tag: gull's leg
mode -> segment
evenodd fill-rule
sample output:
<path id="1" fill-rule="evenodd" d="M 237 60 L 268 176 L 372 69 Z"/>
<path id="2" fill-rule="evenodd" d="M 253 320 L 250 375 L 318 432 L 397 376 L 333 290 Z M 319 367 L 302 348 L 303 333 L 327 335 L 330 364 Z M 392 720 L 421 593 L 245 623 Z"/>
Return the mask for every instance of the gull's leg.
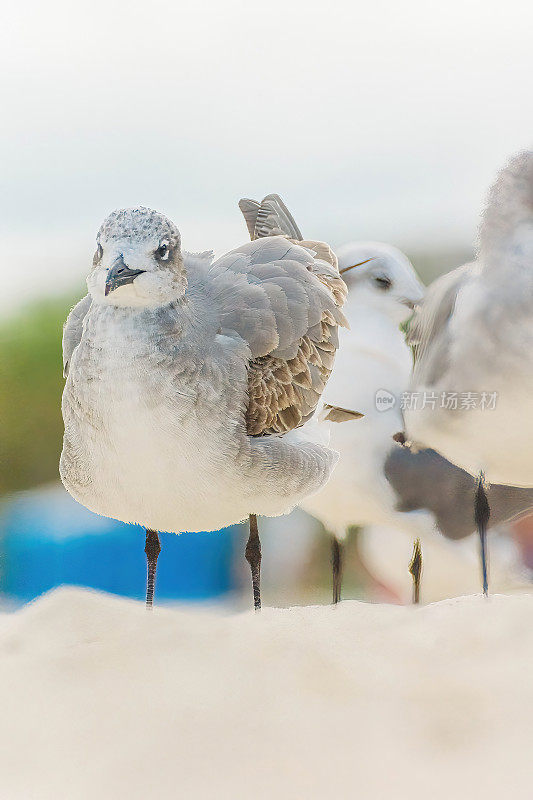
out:
<path id="1" fill-rule="evenodd" d="M 416 537 L 414 544 L 413 552 L 411 560 L 409 564 L 409 571 L 413 579 L 413 603 L 417 605 L 420 601 L 420 587 L 422 568 L 422 555 L 420 539 Z"/>
<path id="2" fill-rule="evenodd" d="M 474 517 L 480 540 L 480 549 L 482 573 L 483 592 L 485 596 L 488 596 L 488 575 L 487 534 L 487 528 L 490 515 L 490 508 L 484 485 L 485 483 L 483 471 L 479 473 L 475 491 L 474 510 Z"/>
<path id="3" fill-rule="evenodd" d="M 249 536 L 245 551 L 245 556 L 250 565 L 252 578 L 254 605 L 256 611 L 261 610 L 260 579 L 261 555 L 261 545 L 258 531 L 257 518 L 255 514 L 249 514 Z"/>
<path id="4" fill-rule="evenodd" d="M 146 608 L 151 609 L 153 605 L 157 562 L 161 549 L 160 541 L 158 532 L 150 529 L 146 529 L 145 551 L 147 559 L 147 578 L 146 601 Z"/>
<path id="5" fill-rule="evenodd" d="M 333 534 L 331 537 L 331 554 L 332 576 L 333 595 L 332 600 L 333 604 L 339 603 L 341 596 L 341 588 L 343 568 L 344 544 Z"/>

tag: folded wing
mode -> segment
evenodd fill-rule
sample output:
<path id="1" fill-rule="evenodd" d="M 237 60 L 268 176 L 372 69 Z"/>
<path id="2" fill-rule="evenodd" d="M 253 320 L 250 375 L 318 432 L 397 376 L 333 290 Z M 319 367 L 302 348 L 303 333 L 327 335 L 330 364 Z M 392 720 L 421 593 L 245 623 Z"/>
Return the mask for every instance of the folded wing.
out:
<path id="1" fill-rule="evenodd" d="M 70 362 L 74 351 L 81 339 L 83 328 L 83 323 L 92 301 L 90 295 L 86 295 L 73 307 L 66 320 L 63 331 L 63 376 L 67 377 Z"/>
<path id="2" fill-rule="evenodd" d="M 474 264 L 466 264 L 438 278 L 429 288 L 422 304 L 410 323 L 407 338 L 408 343 L 414 347 L 414 372 L 417 382 L 421 382 L 426 386 L 430 386 L 443 375 L 449 364 L 451 341 L 449 326 L 454 311 L 458 293 L 469 279 Z"/>
<path id="3" fill-rule="evenodd" d="M 246 413 L 247 432 L 254 436 L 286 432 L 304 423 L 313 413 L 333 367 L 335 351 L 338 345 L 338 327 L 348 325 L 341 310 L 346 294 L 346 287 L 339 274 L 335 256 L 325 243 L 291 241 L 282 235 L 256 239 L 227 254 L 215 262 L 210 271 L 211 284 L 219 310 L 221 334 L 237 334 L 247 342 L 251 355 L 248 372 L 249 401 Z"/>

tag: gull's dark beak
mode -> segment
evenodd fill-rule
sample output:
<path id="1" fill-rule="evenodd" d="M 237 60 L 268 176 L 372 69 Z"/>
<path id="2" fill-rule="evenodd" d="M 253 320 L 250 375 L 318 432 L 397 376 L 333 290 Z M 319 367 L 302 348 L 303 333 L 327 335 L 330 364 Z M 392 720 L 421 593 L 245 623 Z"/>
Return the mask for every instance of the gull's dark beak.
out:
<path id="1" fill-rule="evenodd" d="M 132 270 L 124 264 L 122 253 L 113 263 L 108 273 L 105 285 L 105 296 L 106 296 L 120 286 L 132 283 L 137 276 L 146 271 L 144 270 Z"/>

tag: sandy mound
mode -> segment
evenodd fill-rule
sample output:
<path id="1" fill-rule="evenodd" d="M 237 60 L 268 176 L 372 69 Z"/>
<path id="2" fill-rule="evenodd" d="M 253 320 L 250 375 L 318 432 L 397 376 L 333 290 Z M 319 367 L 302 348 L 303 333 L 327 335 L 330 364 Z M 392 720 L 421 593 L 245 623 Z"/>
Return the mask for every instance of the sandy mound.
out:
<path id="1" fill-rule="evenodd" d="M 367 800 L 414 798 L 532 798 L 530 753 L 533 722 L 533 596 L 464 597 L 417 609 L 347 602 L 338 607 L 308 607 L 226 617 L 194 611 L 159 609 L 149 616 L 140 604 L 82 590 L 62 589 L 14 614 L 0 617 L 1 710 L 0 743 L 0 798 L 47 800 L 166 798 L 361 798 Z"/>

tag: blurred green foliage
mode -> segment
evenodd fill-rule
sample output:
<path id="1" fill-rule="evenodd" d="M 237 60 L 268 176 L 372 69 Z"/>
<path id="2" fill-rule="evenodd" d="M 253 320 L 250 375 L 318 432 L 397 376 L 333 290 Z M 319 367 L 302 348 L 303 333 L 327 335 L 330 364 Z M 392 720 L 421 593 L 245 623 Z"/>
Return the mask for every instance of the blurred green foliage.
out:
<path id="1" fill-rule="evenodd" d="M 58 462 L 61 449 L 63 429 L 60 406 L 63 384 L 61 347 L 62 327 L 68 313 L 77 298 L 71 296 L 36 302 L 22 309 L 14 316 L 0 323 L 0 495 L 27 488 L 58 478 Z"/>

